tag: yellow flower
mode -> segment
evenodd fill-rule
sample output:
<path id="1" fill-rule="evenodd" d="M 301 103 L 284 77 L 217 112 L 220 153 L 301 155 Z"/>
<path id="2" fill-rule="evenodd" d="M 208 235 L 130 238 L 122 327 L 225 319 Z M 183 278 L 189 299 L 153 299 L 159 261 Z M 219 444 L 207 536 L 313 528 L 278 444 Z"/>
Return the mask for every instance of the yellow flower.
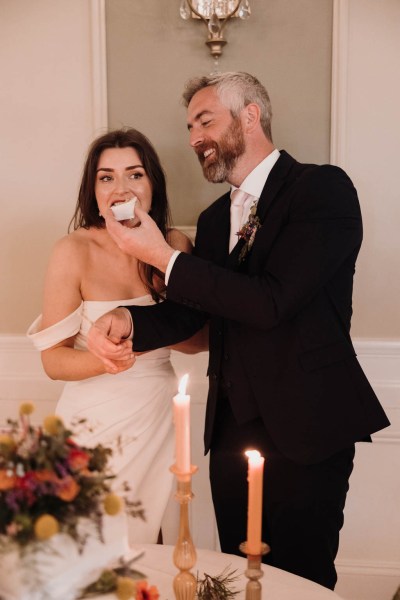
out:
<path id="1" fill-rule="evenodd" d="M 29 402 L 25 402 L 20 405 L 19 412 L 20 415 L 29 415 L 34 412 L 35 407 L 33 403 Z"/>
<path id="2" fill-rule="evenodd" d="M 48 514 L 44 514 L 35 521 L 34 528 L 35 535 L 38 540 L 46 540 L 50 538 L 54 535 L 58 533 L 59 529 L 59 524 L 57 520 L 53 516 Z"/>
<path id="3" fill-rule="evenodd" d="M 115 494 L 111 493 L 105 497 L 103 502 L 104 506 L 105 512 L 110 515 L 116 515 L 122 510 L 123 506 L 123 502 L 121 498 Z"/>
<path id="4" fill-rule="evenodd" d="M 7 453 L 11 452 L 15 447 L 15 442 L 13 438 L 10 434 L 0 434 L 0 446 L 4 447 L 3 448 L 3 451 L 7 451 Z"/>
<path id="5" fill-rule="evenodd" d="M 53 435 L 57 435 L 62 430 L 64 426 L 62 420 L 56 415 L 49 415 L 44 419 L 43 424 L 44 429 L 48 434 Z"/>
<path id="6" fill-rule="evenodd" d="M 136 586 L 135 582 L 128 577 L 118 577 L 117 582 L 116 593 L 118 600 L 128 600 L 136 595 Z"/>

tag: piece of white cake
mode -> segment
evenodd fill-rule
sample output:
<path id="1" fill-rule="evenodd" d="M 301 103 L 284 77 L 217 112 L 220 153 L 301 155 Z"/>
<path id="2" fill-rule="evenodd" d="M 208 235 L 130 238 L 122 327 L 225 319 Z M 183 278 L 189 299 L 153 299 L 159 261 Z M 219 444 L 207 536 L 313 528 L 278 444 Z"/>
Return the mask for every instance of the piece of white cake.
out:
<path id="1" fill-rule="evenodd" d="M 111 206 L 112 211 L 116 220 L 121 221 L 135 218 L 134 217 L 134 209 L 137 199 L 135 196 L 127 201 Z"/>

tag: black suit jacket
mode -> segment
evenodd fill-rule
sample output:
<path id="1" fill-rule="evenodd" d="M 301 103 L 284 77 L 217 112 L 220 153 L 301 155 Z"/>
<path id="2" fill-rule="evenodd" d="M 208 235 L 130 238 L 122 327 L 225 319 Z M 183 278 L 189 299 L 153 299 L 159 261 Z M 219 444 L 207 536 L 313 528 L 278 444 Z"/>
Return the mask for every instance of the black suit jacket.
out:
<path id="1" fill-rule="evenodd" d="M 135 350 L 171 344 L 190 334 L 204 323 L 207 314 L 211 316 L 210 329 L 209 389 L 205 431 L 205 447 L 207 452 L 211 443 L 220 378 L 224 378 L 233 412 L 238 422 L 245 422 L 257 416 L 261 417 L 272 439 L 281 452 L 295 461 L 306 464 L 317 462 L 389 425 L 386 415 L 359 365 L 349 334 L 352 309 L 352 289 L 355 264 L 362 240 L 362 220 L 356 191 L 347 175 L 338 167 L 299 164 L 283 150 L 269 176 L 258 203 L 257 214 L 262 224 L 244 261 L 238 261 L 242 240 L 228 256 L 230 197 L 226 193 L 201 214 L 198 223 L 194 255 L 180 254 L 172 270 L 167 291 L 167 300 L 154 310 L 131 307 L 135 325 Z"/>

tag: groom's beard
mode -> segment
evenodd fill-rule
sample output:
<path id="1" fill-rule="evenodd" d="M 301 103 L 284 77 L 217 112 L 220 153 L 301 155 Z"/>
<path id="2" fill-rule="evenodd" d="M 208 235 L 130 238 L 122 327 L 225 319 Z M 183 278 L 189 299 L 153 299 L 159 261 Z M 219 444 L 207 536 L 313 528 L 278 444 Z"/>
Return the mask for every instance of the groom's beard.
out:
<path id="1" fill-rule="evenodd" d="M 200 163 L 201 163 L 204 175 L 207 180 L 214 183 L 221 183 L 227 181 L 240 156 L 242 156 L 245 150 L 245 143 L 240 118 L 233 118 L 233 121 L 222 135 L 219 142 L 205 142 L 201 147 L 196 149 Z M 208 161 L 204 157 L 204 151 L 213 147 L 215 151 Z"/>

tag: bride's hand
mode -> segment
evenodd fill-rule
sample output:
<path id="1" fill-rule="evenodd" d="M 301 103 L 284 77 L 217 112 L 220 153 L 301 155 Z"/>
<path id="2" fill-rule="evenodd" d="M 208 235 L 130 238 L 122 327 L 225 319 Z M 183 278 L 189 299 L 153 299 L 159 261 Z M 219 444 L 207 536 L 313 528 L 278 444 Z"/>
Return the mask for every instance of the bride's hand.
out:
<path id="1" fill-rule="evenodd" d="M 136 356 L 132 353 L 132 358 L 125 360 L 107 360 L 107 365 L 105 361 L 106 360 L 102 360 L 105 373 L 112 374 L 117 374 L 129 369 L 133 366 L 136 361 Z M 111 365 L 113 366 L 109 366 L 109 362 Z"/>
<path id="2" fill-rule="evenodd" d="M 132 340 L 125 339 L 132 334 L 132 323 L 129 311 L 124 308 L 117 308 L 102 316 L 94 323 L 89 331 L 87 341 L 88 350 L 104 364 L 106 372 L 115 374 L 131 367 L 135 361 L 135 357 L 132 350 Z"/>

